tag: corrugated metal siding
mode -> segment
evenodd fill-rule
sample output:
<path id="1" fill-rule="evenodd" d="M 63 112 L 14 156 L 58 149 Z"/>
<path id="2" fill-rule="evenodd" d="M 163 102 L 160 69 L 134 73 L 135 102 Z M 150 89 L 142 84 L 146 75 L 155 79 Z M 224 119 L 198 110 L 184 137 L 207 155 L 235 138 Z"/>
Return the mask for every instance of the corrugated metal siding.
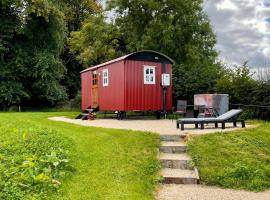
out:
<path id="1" fill-rule="evenodd" d="M 124 110 L 124 61 L 120 61 L 120 62 L 113 63 L 109 65 L 105 66 L 102 67 L 97 70 L 98 72 L 98 99 L 98 103 L 100 107 L 100 110 L 116 111 L 120 111 Z M 103 88 L 102 77 L 102 73 L 103 69 L 108 69 L 109 79 L 109 85 L 104 87 Z"/>
<path id="2" fill-rule="evenodd" d="M 86 72 L 81 74 L 81 91 L 82 99 L 81 106 L 82 110 L 84 110 L 90 106 L 92 102 L 91 96 L 92 80 L 92 72 L 90 71 Z"/>
<path id="3" fill-rule="evenodd" d="M 126 81 L 125 90 L 125 110 L 151 110 L 155 111 L 158 110 L 162 110 L 163 106 L 162 93 L 162 87 L 160 86 L 162 69 L 162 64 L 154 62 L 134 61 L 127 60 L 125 63 L 125 83 Z M 143 71 L 144 65 L 156 66 L 156 85 L 148 85 L 144 84 L 144 73 Z M 171 111 L 172 105 L 172 87 L 168 88 L 167 101 L 167 109 Z M 171 65 L 167 63 L 166 67 L 166 71 L 171 74 Z"/>

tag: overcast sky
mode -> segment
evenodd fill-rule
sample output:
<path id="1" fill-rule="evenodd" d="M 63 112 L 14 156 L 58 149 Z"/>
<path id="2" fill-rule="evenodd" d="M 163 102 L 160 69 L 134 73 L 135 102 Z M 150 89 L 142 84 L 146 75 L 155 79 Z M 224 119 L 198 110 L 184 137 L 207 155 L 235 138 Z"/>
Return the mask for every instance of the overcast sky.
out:
<path id="1" fill-rule="evenodd" d="M 234 63 L 241 64 L 245 61 L 249 61 L 249 65 L 252 67 L 264 67 L 265 63 L 269 66 L 270 46 L 270 0 L 206 0 L 204 7 L 209 17 L 214 30 L 217 36 L 218 42 L 216 47 L 220 53 L 220 57 L 229 63 Z"/>
<path id="2" fill-rule="evenodd" d="M 245 61 L 248 61 L 249 66 L 256 68 L 270 66 L 270 0 L 204 0 L 204 8 L 210 19 L 213 29 L 217 36 L 217 43 L 216 48 L 220 53 L 220 59 L 229 64 L 241 64 Z"/>

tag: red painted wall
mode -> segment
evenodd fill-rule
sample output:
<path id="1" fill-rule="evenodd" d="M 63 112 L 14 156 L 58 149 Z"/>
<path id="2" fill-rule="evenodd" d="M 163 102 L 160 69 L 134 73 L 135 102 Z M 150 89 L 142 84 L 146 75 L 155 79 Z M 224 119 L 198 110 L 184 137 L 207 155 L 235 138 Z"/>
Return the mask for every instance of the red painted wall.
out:
<path id="1" fill-rule="evenodd" d="M 88 72 L 81 73 L 81 94 L 82 98 L 81 105 L 82 110 L 84 110 L 86 109 L 91 105 L 92 101 L 91 96 L 92 80 L 92 72 L 90 71 L 86 71 Z"/>
<path id="2" fill-rule="evenodd" d="M 124 80 L 124 61 L 120 61 L 120 62 L 113 63 L 107 66 L 102 67 L 98 69 L 98 89 L 99 87 L 98 93 L 99 91 L 98 98 L 98 103 L 100 107 L 100 110 L 106 110 L 119 111 L 124 110 Z M 107 86 L 103 86 L 102 79 L 102 72 L 104 69 L 108 69 L 109 79 L 109 85 Z"/>
<path id="3" fill-rule="evenodd" d="M 126 81 L 125 88 L 125 110 L 136 110 L 140 111 L 147 110 L 151 110 L 155 111 L 158 110 L 162 110 L 163 104 L 162 87 L 160 86 L 162 70 L 162 64 L 160 63 L 153 62 L 135 61 L 127 60 L 125 66 L 125 77 Z M 156 66 L 156 84 L 150 85 L 144 84 L 144 65 Z M 167 109 L 170 110 L 172 109 L 172 86 L 170 86 L 167 93 Z M 166 67 L 166 73 L 171 74 L 171 65 L 167 64 Z"/>

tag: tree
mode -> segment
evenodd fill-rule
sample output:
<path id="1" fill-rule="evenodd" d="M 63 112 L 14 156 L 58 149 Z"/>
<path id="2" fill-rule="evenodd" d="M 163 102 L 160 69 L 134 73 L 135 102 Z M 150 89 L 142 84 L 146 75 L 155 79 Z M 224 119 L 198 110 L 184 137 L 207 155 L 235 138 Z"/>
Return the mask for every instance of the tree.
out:
<path id="1" fill-rule="evenodd" d="M 116 23 L 120 28 L 120 32 L 124 34 L 127 39 L 128 46 L 130 51 L 135 51 L 143 49 L 150 49 L 159 51 L 171 57 L 175 62 L 173 69 L 173 91 L 175 99 L 184 98 L 191 100 L 194 94 L 199 93 L 208 92 L 215 83 L 218 73 L 219 65 L 215 64 L 217 53 L 214 48 L 216 41 L 215 35 L 213 33 L 207 17 L 202 9 L 202 5 L 203 1 L 199 0 L 189 0 L 185 1 L 173 0 L 164 1 L 158 0 L 133 0 L 129 1 L 119 0 L 114 0 L 108 5 L 117 12 Z"/>
<path id="2" fill-rule="evenodd" d="M 216 88 L 219 93 L 228 93 L 230 97 L 230 103 L 235 104 L 251 104 L 254 92 L 256 92 L 257 82 L 252 77 L 252 75 L 248 66 L 246 62 L 241 66 L 235 66 L 235 68 L 224 69 L 224 71 L 220 79 L 217 81 Z"/>
<path id="3" fill-rule="evenodd" d="M 14 41 L 22 31 L 21 26 L 20 16 L 21 10 L 20 11 L 21 3 L 19 0 L 7 0 L 5 1 L 1 0 L 0 3 L 0 109 L 2 109 L 13 104 L 18 104 L 22 98 L 26 98 L 30 96 L 28 94 L 25 90 L 23 85 L 20 81 L 17 75 L 18 70 L 14 64 L 16 60 L 14 59 L 15 55 L 15 46 Z"/>
<path id="4" fill-rule="evenodd" d="M 95 15 L 100 12 L 102 11 L 102 9 L 97 0 L 62 0 L 58 1 L 55 2 L 58 2 L 61 6 L 65 7 L 64 11 L 65 15 L 65 19 L 67 24 L 67 27 L 69 32 L 74 31 L 76 31 L 80 29 L 83 21 L 84 22 L 89 16 Z"/>
<path id="5" fill-rule="evenodd" d="M 53 105 L 66 99 L 66 94 L 65 90 L 59 83 L 65 72 L 65 67 L 60 58 L 66 38 L 66 32 L 63 13 L 51 1 L 43 0 L 35 0 L 23 1 L 1 1 L 1 22 L 4 26 L 0 28 L 1 59 L 0 80 L 2 84 L 0 88 L 1 92 L 0 99 L 1 105 L 9 106 L 13 104 L 20 104 L 21 102 L 35 103 L 44 103 Z"/>
<path id="6" fill-rule="evenodd" d="M 71 34 L 70 43 L 71 51 L 78 54 L 77 59 L 86 67 L 98 64 L 107 60 L 109 60 L 122 55 L 125 50 L 125 44 L 117 28 L 112 24 L 106 22 L 103 15 L 94 16 L 90 17 L 84 22 L 82 27 L 80 31 L 72 32 Z"/>
<path id="7" fill-rule="evenodd" d="M 68 34 L 69 38 L 72 31 L 77 31 L 81 28 L 82 24 L 88 17 L 98 15 L 96 14 L 102 11 L 101 7 L 96 0 L 62 0 L 60 1 L 56 1 L 63 9 L 65 15 L 65 19 L 67 26 Z M 66 41 L 63 53 L 61 54 L 61 58 L 66 68 L 66 73 L 62 80 L 61 79 L 61 84 L 66 87 L 69 97 L 70 98 L 74 98 L 79 90 L 80 88 L 80 78 L 79 73 L 84 69 L 82 64 L 76 59 L 76 54 L 70 51 L 70 48 L 67 41 Z"/>

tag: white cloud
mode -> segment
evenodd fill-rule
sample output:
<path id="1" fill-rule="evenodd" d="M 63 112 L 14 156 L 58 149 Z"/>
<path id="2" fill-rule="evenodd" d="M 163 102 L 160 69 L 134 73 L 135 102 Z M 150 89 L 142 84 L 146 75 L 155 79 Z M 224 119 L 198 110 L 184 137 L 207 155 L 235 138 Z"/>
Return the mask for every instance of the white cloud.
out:
<path id="1" fill-rule="evenodd" d="M 270 57 L 270 47 L 266 48 L 264 48 L 263 51 L 264 56 L 266 57 Z"/>
<path id="2" fill-rule="evenodd" d="M 225 0 L 217 4 L 217 9 L 220 10 L 238 10 L 238 7 L 230 0 Z"/>
<path id="3" fill-rule="evenodd" d="M 249 61 L 250 66 L 255 67 L 260 67 L 265 66 L 265 64 L 270 55 L 270 1 L 268 0 L 205 0 L 204 7 L 211 21 L 214 31 L 217 35 L 218 44 L 215 46 L 220 53 L 221 60 L 224 60 L 229 63 L 234 64 L 241 64 L 245 61 Z"/>

